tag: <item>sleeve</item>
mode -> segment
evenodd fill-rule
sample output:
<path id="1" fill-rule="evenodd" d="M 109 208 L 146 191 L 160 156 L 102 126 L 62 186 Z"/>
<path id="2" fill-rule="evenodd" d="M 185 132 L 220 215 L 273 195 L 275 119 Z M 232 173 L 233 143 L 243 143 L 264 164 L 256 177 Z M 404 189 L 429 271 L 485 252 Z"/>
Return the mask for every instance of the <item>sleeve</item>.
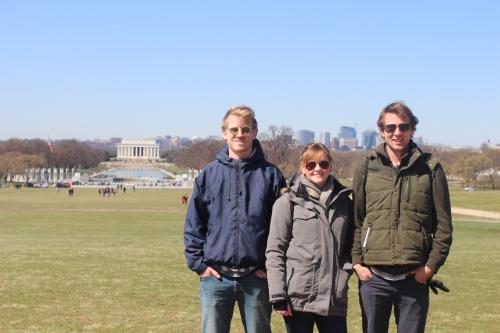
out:
<path id="1" fill-rule="evenodd" d="M 277 180 L 275 190 L 275 197 L 276 199 L 280 197 L 284 192 L 287 188 L 287 185 L 286 180 L 281 172 L 281 171 L 278 170 Z"/>
<path id="2" fill-rule="evenodd" d="M 286 275 L 286 253 L 291 239 L 292 231 L 292 214 L 288 195 L 285 194 L 277 200 L 274 205 L 271 220 L 269 237 L 268 238 L 266 252 L 266 262 L 267 276 L 269 288 L 270 302 L 287 300 Z"/>
<path id="3" fill-rule="evenodd" d="M 184 253 L 186 258 L 188 267 L 199 274 L 201 274 L 207 267 L 203 260 L 204 256 L 203 247 L 206 239 L 207 229 L 208 213 L 205 205 L 203 201 L 203 191 L 202 186 L 200 186 L 201 180 L 204 175 L 200 175 L 195 181 L 191 200 L 189 204 L 184 227 L 184 239 L 185 249 Z"/>
<path id="4" fill-rule="evenodd" d="M 448 185 L 444 171 L 440 165 L 436 168 L 433 180 L 433 197 L 436 223 L 433 237 L 432 246 L 426 265 L 432 269 L 434 273 L 437 273 L 439 269 L 444 263 L 449 253 L 452 241 L 452 224 L 450 199 Z"/>
<path id="5" fill-rule="evenodd" d="M 348 202 L 348 208 L 347 225 L 345 242 L 345 246 L 343 251 L 344 255 L 341 261 L 343 270 L 352 270 L 352 251 L 354 236 L 354 230 L 353 207 L 353 201 L 349 199 Z"/>
<path id="6" fill-rule="evenodd" d="M 355 172 L 353 182 L 353 192 L 354 212 L 353 216 L 354 222 L 353 228 L 354 228 L 353 242 L 351 254 L 352 254 L 352 265 L 363 264 L 361 240 L 361 234 L 364 220 L 366 213 L 365 177 L 366 177 L 365 172 L 367 159 L 364 159 L 358 166 Z"/>

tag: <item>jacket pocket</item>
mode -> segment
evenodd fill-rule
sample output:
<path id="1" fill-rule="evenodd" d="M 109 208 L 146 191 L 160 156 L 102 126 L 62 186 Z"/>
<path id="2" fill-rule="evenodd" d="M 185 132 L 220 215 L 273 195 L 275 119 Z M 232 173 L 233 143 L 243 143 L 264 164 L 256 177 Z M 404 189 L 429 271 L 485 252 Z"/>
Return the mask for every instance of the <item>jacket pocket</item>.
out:
<path id="1" fill-rule="evenodd" d="M 299 206 L 295 206 L 293 214 L 293 225 L 292 234 L 294 243 L 299 245 L 302 244 L 310 244 L 315 242 L 317 238 L 318 234 L 318 223 L 317 214 L 313 211 L 308 210 L 303 208 Z"/>
<path id="2" fill-rule="evenodd" d="M 296 267 L 291 267 L 287 266 L 287 274 L 288 278 L 287 287 L 287 291 L 290 298 L 295 298 L 299 299 L 308 298 L 311 293 L 314 281 L 315 269 L 313 264 L 304 263 L 303 265 Z"/>

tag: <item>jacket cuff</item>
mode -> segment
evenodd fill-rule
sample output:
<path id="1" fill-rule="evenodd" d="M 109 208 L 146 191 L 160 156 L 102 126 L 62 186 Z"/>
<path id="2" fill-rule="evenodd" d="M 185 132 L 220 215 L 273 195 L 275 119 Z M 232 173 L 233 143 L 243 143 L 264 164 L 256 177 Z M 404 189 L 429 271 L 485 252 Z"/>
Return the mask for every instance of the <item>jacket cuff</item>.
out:
<path id="1" fill-rule="evenodd" d="M 439 265 L 438 261 L 434 260 L 432 259 L 434 258 L 429 258 L 427 262 L 424 264 L 427 266 L 433 271 L 433 274 L 436 274 L 438 271 L 441 265 Z"/>
<path id="2" fill-rule="evenodd" d="M 272 303 L 277 302 L 283 301 L 287 301 L 288 297 L 287 297 L 286 293 L 281 293 L 283 294 L 271 294 L 270 297 L 269 301 Z"/>
<path id="3" fill-rule="evenodd" d="M 356 265 L 357 264 L 363 264 L 363 262 L 360 257 L 354 256 L 352 256 L 352 266 Z"/>
<path id="4" fill-rule="evenodd" d="M 202 263 L 199 267 L 199 268 L 194 271 L 199 275 L 200 275 L 207 269 L 208 265 L 204 263 Z"/>

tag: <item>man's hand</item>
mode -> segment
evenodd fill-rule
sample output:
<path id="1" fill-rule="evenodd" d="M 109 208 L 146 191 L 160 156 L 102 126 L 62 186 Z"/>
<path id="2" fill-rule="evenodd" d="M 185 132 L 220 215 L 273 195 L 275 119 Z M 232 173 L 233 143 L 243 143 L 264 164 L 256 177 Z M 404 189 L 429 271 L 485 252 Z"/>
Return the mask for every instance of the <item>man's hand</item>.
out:
<path id="1" fill-rule="evenodd" d="M 212 267 L 208 266 L 205 270 L 205 271 L 200 274 L 200 277 L 204 278 L 205 277 L 209 277 L 211 275 L 215 276 L 216 278 L 220 280 L 221 278 L 220 274 L 214 269 Z"/>
<path id="2" fill-rule="evenodd" d="M 419 266 L 410 272 L 410 275 L 414 275 L 415 280 L 419 283 L 422 284 L 427 284 L 428 280 L 432 277 L 434 273 L 430 267 L 426 266 Z"/>
<path id="3" fill-rule="evenodd" d="M 353 266 L 353 267 L 359 279 L 359 280 L 364 281 L 370 280 L 372 277 L 372 273 L 368 268 L 363 266 L 359 264 L 357 264 Z"/>

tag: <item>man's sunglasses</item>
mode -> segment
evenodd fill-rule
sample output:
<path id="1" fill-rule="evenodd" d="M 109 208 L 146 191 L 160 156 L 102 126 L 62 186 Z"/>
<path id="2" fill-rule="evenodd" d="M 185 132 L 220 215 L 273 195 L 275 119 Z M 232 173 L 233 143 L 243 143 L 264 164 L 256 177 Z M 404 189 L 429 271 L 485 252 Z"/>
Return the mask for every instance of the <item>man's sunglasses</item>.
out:
<path id="1" fill-rule="evenodd" d="M 305 168 L 309 171 L 311 171 L 315 169 L 317 164 L 318 164 L 320 168 L 324 169 L 328 169 L 330 165 L 330 162 L 327 160 L 323 160 L 319 162 L 312 161 L 308 162 L 305 164 Z"/>
<path id="2" fill-rule="evenodd" d="M 249 127 L 242 127 L 240 128 L 236 127 L 232 127 L 228 129 L 231 134 L 233 135 L 237 135 L 241 129 L 241 133 L 244 135 L 247 135 L 251 133 L 252 129 Z"/>
<path id="3" fill-rule="evenodd" d="M 407 132 L 410 130 L 411 126 L 409 123 L 402 123 L 398 125 L 394 124 L 388 124 L 384 125 L 384 128 L 385 132 L 392 133 L 396 131 L 396 128 L 399 128 L 399 131 L 402 132 Z"/>

